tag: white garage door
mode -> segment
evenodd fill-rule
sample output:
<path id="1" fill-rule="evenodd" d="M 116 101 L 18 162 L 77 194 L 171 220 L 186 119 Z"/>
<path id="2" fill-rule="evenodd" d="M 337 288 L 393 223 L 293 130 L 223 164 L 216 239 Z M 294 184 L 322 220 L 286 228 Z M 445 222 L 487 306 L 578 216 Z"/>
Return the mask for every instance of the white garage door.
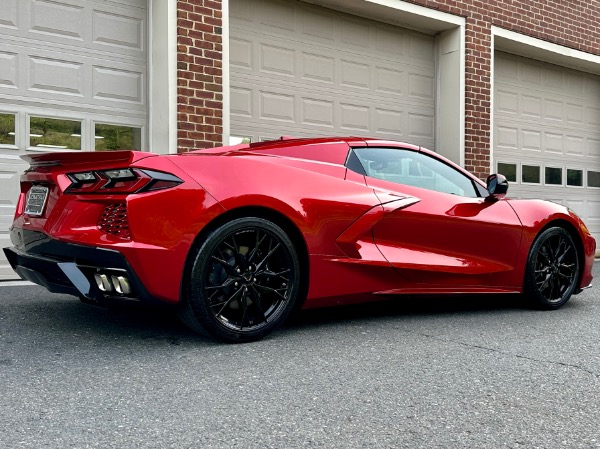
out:
<path id="1" fill-rule="evenodd" d="M 250 138 L 255 141 L 290 135 L 299 137 L 337 135 L 369 136 L 394 139 L 418 144 L 434 149 L 435 69 L 434 41 L 432 36 L 292 0 L 231 0 L 230 66 L 231 74 L 231 134 L 235 137 Z"/>
<path id="2" fill-rule="evenodd" d="M 67 150 L 81 151 L 106 150 L 121 148 L 144 148 L 147 111 L 146 97 L 147 61 L 147 0 L 110 1 L 106 0 L 0 0 L 0 247 L 10 246 L 8 229 L 12 220 L 19 189 L 18 182 L 19 174 L 27 167 L 18 157 L 28 152 Z M 16 274 L 9 268 L 2 252 L 0 256 L 0 280 L 14 278 Z"/>
<path id="3" fill-rule="evenodd" d="M 497 51 L 495 58 L 494 125 L 494 158 L 496 170 L 508 176 L 510 182 L 509 195 L 518 198 L 543 198 L 568 206 L 581 216 L 598 242 L 600 242 L 600 77 L 590 74 Z"/>

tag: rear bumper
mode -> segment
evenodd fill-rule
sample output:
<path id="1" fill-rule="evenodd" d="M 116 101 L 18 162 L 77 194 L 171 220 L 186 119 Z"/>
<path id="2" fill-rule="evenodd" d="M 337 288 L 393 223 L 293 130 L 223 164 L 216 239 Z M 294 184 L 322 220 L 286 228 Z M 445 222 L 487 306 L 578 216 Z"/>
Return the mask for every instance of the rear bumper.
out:
<path id="1" fill-rule="evenodd" d="M 129 300 L 149 302 L 157 302 L 147 291 L 123 255 L 115 250 L 61 242 L 53 239 L 43 233 L 13 227 L 10 234 L 13 247 L 3 249 L 10 264 L 20 277 L 42 286 L 52 292 L 74 295 L 93 302 L 113 302 L 119 300 Z M 115 287 L 112 278 L 127 281 L 128 288 Z M 98 284 L 97 277 L 104 275 L 107 282 Z"/>

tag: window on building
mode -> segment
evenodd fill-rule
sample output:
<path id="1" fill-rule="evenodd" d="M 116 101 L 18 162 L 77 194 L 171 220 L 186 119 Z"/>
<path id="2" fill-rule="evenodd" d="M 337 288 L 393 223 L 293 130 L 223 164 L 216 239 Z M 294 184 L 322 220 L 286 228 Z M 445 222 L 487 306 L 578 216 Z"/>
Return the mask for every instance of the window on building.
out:
<path id="1" fill-rule="evenodd" d="M 545 167 L 545 184 L 550 185 L 562 185 L 562 168 L 554 167 Z"/>
<path id="2" fill-rule="evenodd" d="M 94 126 L 94 147 L 95 151 L 130 150 L 141 150 L 141 129 L 136 127 L 105 124 L 96 123 Z"/>
<path id="3" fill-rule="evenodd" d="M 15 114 L 0 114 L 0 145 L 15 145 Z"/>
<path id="4" fill-rule="evenodd" d="M 252 138 L 251 137 L 237 136 L 231 135 L 229 138 L 229 145 L 248 144 L 252 142 Z"/>
<path id="5" fill-rule="evenodd" d="M 583 185 L 583 170 L 575 169 L 567 169 L 567 185 L 570 186 L 582 187 Z"/>
<path id="6" fill-rule="evenodd" d="M 589 187 L 593 187 L 600 188 L 600 172 L 596 171 L 588 170 L 587 175 L 587 186 Z"/>
<path id="7" fill-rule="evenodd" d="M 522 165 L 521 170 L 521 179 L 523 183 L 533 183 L 540 184 L 540 166 L 528 165 Z"/>
<path id="8" fill-rule="evenodd" d="M 42 117 L 30 117 L 30 147 L 53 149 L 66 149 L 81 150 L 81 121 L 66 120 Z"/>
<path id="9" fill-rule="evenodd" d="M 509 182 L 517 182 L 517 164 L 511 163 L 506 163 L 498 162 L 497 167 L 497 173 L 504 175 Z"/>

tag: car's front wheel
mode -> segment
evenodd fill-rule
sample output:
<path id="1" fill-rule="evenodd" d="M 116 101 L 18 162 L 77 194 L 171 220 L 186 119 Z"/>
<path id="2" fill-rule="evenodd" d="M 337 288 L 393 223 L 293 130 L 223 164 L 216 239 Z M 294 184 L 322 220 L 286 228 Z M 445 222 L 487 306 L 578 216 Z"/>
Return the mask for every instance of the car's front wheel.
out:
<path id="1" fill-rule="evenodd" d="M 247 217 L 233 220 L 215 229 L 193 253 L 193 259 L 185 297 L 182 302 L 179 315 L 188 326 L 197 331 L 203 331 L 221 340 L 231 342 L 246 342 L 261 339 L 281 325 L 293 309 L 300 291 L 300 262 L 292 241 L 277 224 L 261 218 Z"/>
<path id="2" fill-rule="evenodd" d="M 525 295 L 542 309 L 557 309 L 566 303 L 576 289 L 579 276 L 580 267 L 578 251 L 572 237 L 565 229 L 558 227 L 552 227 L 542 232 L 536 239 L 531 248 L 527 263 L 524 287 Z"/>

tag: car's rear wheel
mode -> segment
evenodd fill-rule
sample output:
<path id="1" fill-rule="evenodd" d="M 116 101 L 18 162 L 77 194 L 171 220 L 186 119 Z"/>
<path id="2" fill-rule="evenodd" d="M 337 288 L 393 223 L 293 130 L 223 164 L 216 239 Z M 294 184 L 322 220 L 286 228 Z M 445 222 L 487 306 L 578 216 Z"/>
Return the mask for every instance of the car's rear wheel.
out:
<path id="1" fill-rule="evenodd" d="M 193 254 L 193 259 L 185 297 L 180 308 L 180 317 L 193 330 L 206 332 L 212 336 L 228 342 L 246 342 L 261 339 L 281 325 L 293 309 L 300 290 L 300 264 L 293 243 L 286 233 L 273 222 L 260 218 L 248 217 L 233 220 L 219 227 L 210 234 Z"/>
<path id="2" fill-rule="evenodd" d="M 558 227 L 553 227 L 544 231 L 537 237 L 532 246 L 528 257 L 524 288 L 526 296 L 542 309 L 557 309 L 566 303 L 576 289 L 579 276 L 580 265 L 577 247 L 571 236 L 565 229 Z"/>

